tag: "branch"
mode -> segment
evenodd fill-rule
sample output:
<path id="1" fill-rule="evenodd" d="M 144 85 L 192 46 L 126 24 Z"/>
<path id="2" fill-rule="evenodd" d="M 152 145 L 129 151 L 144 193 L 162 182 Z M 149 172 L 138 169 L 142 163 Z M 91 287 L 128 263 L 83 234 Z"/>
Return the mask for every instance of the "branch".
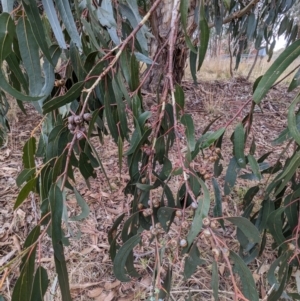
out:
<path id="1" fill-rule="evenodd" d="M 227 17 L 223 20 L 223 24 L 229 23 L 230 22 L 234 19 L 240 18 L 251 10 L 259 1 L 260 0 L 252 0 L 248 5 L 239 11 L 235 12 L 229 16 Z M 208 24 L 209 28 L 211 28 L 215 26 L 216 25 L 212 22 Z"/>

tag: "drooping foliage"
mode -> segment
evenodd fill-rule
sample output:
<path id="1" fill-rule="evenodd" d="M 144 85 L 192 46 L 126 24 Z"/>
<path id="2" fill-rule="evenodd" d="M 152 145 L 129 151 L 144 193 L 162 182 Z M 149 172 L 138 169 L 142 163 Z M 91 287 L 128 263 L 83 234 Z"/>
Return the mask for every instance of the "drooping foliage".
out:
<path id="1" fill-rule="evenodd" d="M 32 229 L 23 246 L 24 251 L 20 255 L 20 275 L 13 290 L 12 301 L 42 300 L 48 285 L 47 272 L 36 257 L 38 243 L 42 243 L 44 235 L 49 235 L 52 240 L 54 261 L 63 300 L 71 300 L 64 246 L 69 243 L 61 224 L 67 230 L 69 221 L 80 221 L 89 215 L 89 207 L 76 188 L 74 171 L 78 170 L 89 185 L 89 178 L 96 178 L 96 169 L 100 168 L 109 186 L 111 181 L 106 175 L 101 159 L 90 139 L 97 136 L 102 143 L 104 135 L 110 135 L 118 147 L 120 170 L 123 156 L 127 158 L 129 180 L 123 193 L 132 196 L 130 215 L 123 214 L 114 222 L 108 235 L 114 272 L 117 278 L 124 282 L 139 276 L 133 261 L 133 249 L 150 235 L 156 246 L 152 297 L 167 298 L 171 290 L 172 266 L 169 260 L 163 285 L 159 282 L 165 247 L 170 243 L 166 239 L 175 217 L 180 218 L 183 225 L 178 233 L 176 252 L 185 256 L 183 276 L 188 279 L 199 265 L 208 264 L 202 257 L 197 242 L 204 237 L 213 242 L 212 282 L 213 296 L 218 299 L 218 261 L 224 260 L 232 279 L 235 296 L 250 300 L 260 300 L 253 277 L 247 265 L 264 252 L 267 235 L 271 234 L 274 240 L 274 252 L 278 252 L 278 259 L 273 262 L 268 273 L 268 283 L 275 287 L 267 300 L 276 300 L 282 295 L 289 297 L 284 290 L 290 278 L 293 266 L 298 266 L 299 230 L 299 183 L 297 174 L 300 164 L 298 95 L 291 105 L 287 116 L 288 126 L 273 143 L 277 145 L 284 143 L 294 144 L 294 154 L 282 164 L 281 156 L 273 166 L 267 163 L 268 153 L 258 158 L 254 138 L 248 153 L 244 150 L 251 131 L 254 109 L 285 70 L 300 54 L 300 39 L 294 43 L 296 27 L 289 15 L 294 1 L 252 1 L 245 5 L 242 1 L 207 2 L 179 1 L 121 1 L 115 1 L 23 0 L 17 3 L 2 0 L 2 12 L 0 16 L 0 97 L 0 144 L 5 142 L 7 104 L 6 95 L 12 96 L 24 112 L 24 102 L 31 102 L 41 115 L 40 134 L 37 140 L 34 130 L 23 148 L 23 169 L 16 180 L 20 190 L 14 208 L 21 207 L 31 191 L 39 196 L 41 220 Z M 229 124 L 215 131 L 210 130 L 211 122 L 201 135 L 196 135 L 192 115 L 185 112 L 185 97 L 182 87 L 174 82 L 174 48 L 178 36 L 183 34 L 182 48 L 190 48 L 190 67 L 196 83 L 196 73 L 205 58 L 210 31 L 214 27 L 217 34 L 228 30 L 240 46 L 238 53 L 242 51 L 244 44 L 254 40 L 257 50 L 265 40 L 271 53 L 274 47 L 274 37 L 285 33 L 290 45 L 277 59 L 266 73 L 254 83 L 253 94 L 244 106 L 252 104 L 249 112 L 232 133 L 232 157 L 227 167 L 222 165 L 222 141 Z M 171 12 L 169 28 L 157 27 L 167 31 L 161 52 L 167 51 L 164 73 L 156 75 L 164 78 L 164 87 L 158 90 L 157 102 L 146 111 L 141 88 L 148 73 L 140 74 L 140 65 L 145 64 L 148 69 L 155 68 L 156 58 L 149 55 L 149 45 L 153 36 L 150 18 L 165 6 L 165 13 Z M 228 217 L 222 213 L 222 198 L 230 195 L 238 177 L 259 181 L 270 174 L 270 180 L 266 186 L 258 185 L 251 187 L 245 195 L 243 216 Z M 230 223 L 237 227 L 237 238 L 240 246 L 238 254 L 229 249 L 222 237 L 214 230 L 218 223 L 224 228 Z M 66 193 L 74 195 L 82 211 L 79 215 L 67 218 Z M 197 157 L 214 165 L 214 175 L 208 174 L 206 170 L 197 170 L 192 163 Z M 190 10 L 189 4 L 196 9 L 191 13 L 197 25 L 193 31 L 188 31 Z M 256 196 L 263 189 L 263 196 L 260 206 L 254 206 Z M 206 184 L 212 178 L 214 201 Z M 175 190 L 170 184 L 174 177 L 181 178 Z M 170 150 L 174 150 L 178 157 L 173 162 L 170 158 Z M 186 148 L 183 153 L 180 137 L 185 137 Z M 224 187 L 219 179 L 224 168 Z M 297 89 L 298 81 L 293 81 L 291 89 Z M 241 287 L 237 284 L 235 274 L 239 275 Z M 124 141 L 128 141 L 130 146 L 124 150 Z M 36 158 L 41 158 L 43 164 L 37 165 Z M 190 213 L 191 223 L 184 220 Z M 208 159 L 204 152 L 211 153 Z M 278 266 L 281 273 L 275 273 Z"/>

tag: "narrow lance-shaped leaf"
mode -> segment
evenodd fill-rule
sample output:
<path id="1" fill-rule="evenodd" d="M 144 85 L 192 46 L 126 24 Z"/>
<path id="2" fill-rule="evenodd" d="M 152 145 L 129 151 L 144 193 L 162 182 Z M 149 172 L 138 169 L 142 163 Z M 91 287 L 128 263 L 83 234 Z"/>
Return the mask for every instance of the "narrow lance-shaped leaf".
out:
<path id="1" fill-rule="evenodd" d="M 81 208 L 82 212 L 78 215 L 70 218 L 71 221 L 77 221 L 81 220 L 85 218 L 89 215 L 90 210 L 88 205 L 81 195 L 80 194 L 74 186 L 74 191 L 77 203 Z"/>
<path id="2" fill-rule="evenodd" d="M 225 219 L 229 221 L 238 227 L 244 234 L 247 238 L 248 238 L 249 242 L 254 244 L 256 243 L 260 243 L 261 241 L 260 233 L 256 227 L 247 219 L 243 217 L 225 217 Z"/>
<path id="3" fill-rule="evenodd" d="M 300 133 L 297 127 L 295 109 L 300 100 L 300 92 L 293 101 L 290 106 L 288 112 L 288 128 L 291 135 L 300 146 Z"/>
<path id="4" fill-rule="evenodd" d="M 288 91 L 289 92 L 293 90 L 300 85 L 300 67 L 297 72 L 295 74 L 289 86 Z"/>
<path id="5" fill-rule="evenodd" d="M 49 101 L 44 104 L 43 107 L 43 113 L 45 114 L 61 107 L 62 106 L 71 102 L 79 97 L 82 91 L 82 90 L 84 83 L 85 82 L 78 82 L 72 86 L 64 95 L 53 98 Z"/>
<path id="6" fill-rule="evenodd" d="M 246 165 L 245 157 L 244 152 L 245 136 L 244 129 L 242 123 L 239 123 L 236 127 L 235 131 L 234 132 L 234 154 L 238 164 L 241 168 L 244 168 Z"/>
<path id="7" fill-rule="evenodd" d="M 67 48 L 62 31 L 56 12 L 54 5 L 53 0 L 42 0 L 42 2 L 45 12 L 47 16 L 52 29 L 56 39 L 60 47 L 60 48 L 65 49 Z"/>
<path id="8" fill-rule="evenodd" d="M 141 238 L 139 234 L 136 235 L 128 239 L 124 244 L 119 250 L 115 257 L 114 261 L 113 266 L 114 273 L 117 279 L 123 282 L 127 282 L 131 280 L 130 279 L 126 274 L 125 266 L 127 258 L 132 251 L 135 246 L 141 241 Z"/>
<path id="9" fill-rule="evenodd" d="M 26 183 L 19 193 L 16 201 L 14 206 L 14 210 L 20 206 L 25 200 L 30 192 L 33 191 L 34 191 L 36 184 L 37 179 L 35 178 L 33 179 L 32 179 Z"/>
<path id="10" fill-rule="evenodd" d="M 0 64 L 2 64 L 2 61 L 10 54 L 12 50 L 12 46 L 13 38 L 15 34 L 15 27 L 14 22 L 8 13 L 2 13 L 0 16 Z"/>
<path id="11" fill-rule="evenodd" d="M 34 245 L 28 253 L 27 251 L 23 257 L 22 256 L 22 261 L 20 265 L 20 275 L 14 287 L 12 297 L 12 301 L 31 301 L 31 295 L 34 278 L 35 257 L 36 255 L 36 245 Z M 30 233 L 26 239 L 24 245 L 24 249 L 28 248 L 34 244 L 38 240 L 40 233 L 40 226 L 36 226 Z"/>
<path id="12" fill-rule="evenodd" d="M 233 271 L 237 273 L 240 277 L 241 282 L 242 286 L 242 292 L 247 299 L 253 301 L 259 301 L 258 293 L 257 292 L 256 287 L 252 274 L 241 258 L 235 253 L 231 251 L 230 252 L 230 258 L 233 262 L 234 263 L 234 267 Z"/>
<path id="13" fill-rule="evenodd" d="M 36 150 L 36 141 L 35 137 L 30 137 L 23 147 L 23 154 L 22 159 L 24 167 L 24 168 L 28 169 L 36 167 L 35 166 L 35 158 L 34 158 Z"/>
<path id="14" fill-rule="evenodd" d="M 256 103 L 260 103 L 263 98 L 275 82 L 281 75 L 286 68 L 299 56 L 300 50 L 300 40 L 299 39 L 282 52 L 265 74 L 260 81 L 257 86 L 253 95 L 253 98 Z"/>
<path id="15" fill-rule="evenodd" d="M 185 125 L 185 132 L 189 148 L 191 152 L 195 149 L 195 141 L 194 124 L 191 115 L 187 114 L 186 114 L 182 116 L 181 121 L 182 124 Z"/>
<path id="16" fill-rule="evenodd" d="M 224 192 L 225 196 L 230 194 L 230 192 L 232 189 L 236 181 L 237 175 L 238 171 L 239 173 L 240 168 L 237 162 L 235 157 L 234 157 L 230 160 L 228 168 L 226 172 L 225 179 Z"/>
<path id="17" fill-rule="evenodd" d="M 67 31 L 71 38 L 72 42 L 76 44 L 76 45 L 80 50 L 82 47 L 80 37 L 77 30 L 73 15 L 71 10 L 69 1 L 67 0 L 61 0 L 55 2 L 58 10 L 60 14 L 62 20 L 65 26 Z"/>
<path id="18" fill-rule="evenodd" d="M 34 36 L 29 22 L 26 17 L 19 18 L 16 30 L 18 38 L 20 49 L 21 55 L 29 80 L 29 90 L 31 96 L 37 96 L 41 95 L 43 84 L 41 73 L 40 59 L 39 54 L 39 49 L 38 45 Z"/>
<path id="19" fill-rule="evenodd" d="M 210 29 L 209 29 L 207 21 L 205 17 L 204 1 L 202 0 L 200 6 L 200 16 L 199 20 L 200 36 L 200 45 L 198 49 L 198 65 L 197 70 L 199 71 L 202 65 L 205 58 L 206 53 L 209 41 Z"/>
<path id="20" fill-rule="evenodd" d="M 22 4 L 25 10 L 27 16 L 30 22 L 30 25 L 35 38 L 38 44 L 48 61 L 52 64 L 52 60 L 50 52 L 48 48 L 47 42 L 45 38 L 45 34 L 43 24 L 40 17 L 38 6 L 36 2 L 36 0 L 22 0 Z"/>
<path id="21" fill-rule="evenodd" d="M 212 279 L 211 284 L 213 292 L 214 300 L 218 300 L 218 290 L 219 284 L 218 267 L 217 263 L 214 259 L 212 266 Z"/>
<path id="22" fill-rule="evenodd" d="M 47 275 L 47 271 L 43 267 L 39 266 L 36 271 L 34 279 L 33 287 L 30 301 L 42 301 L 44 300 L 44 296 L 46 292 L 48 285 L 49 280 Z"/>
<path id="23" fill-rule="evenodd" d="M 62 296 L 62 300 L 67 301 L 72 301 L 69 284 L 68 277 L 67 269 L 64 255 L 62 241 L 62 232 L 61 225 L 63 209 L 63 197 L 62 192 L 56 184 L 52 184 L 50 188 L 49 195 L 49 201 L 51 210 L 52 226 L 52 243 L 54 251 L 54 259 L 60 288 Z"/>
<path id="24" fill-rule="evenodd" d="M 205 262 L 204 260 L 200 258 L 200 253 L 196 243 L 194 243 L 191 248 L 185 260 L 184 267 L 184 272 L 183 272 L 185 279 L 189 279 L 196 270 L 198 265 L 202 265 L 206 263 Z"/>
<path id="25" fill-rule="evenodd" d="M 222 199 L 221 192 L 217 181 L 214 177 L 212 180 L 212 181 L 215 197 L 215 205 L 213 211 L 214 217 L 221 217 L 223 216 L 222 209 Z M 218 221 L 224 229 L 224 220 L 222 219 L 218 219 Z"/>

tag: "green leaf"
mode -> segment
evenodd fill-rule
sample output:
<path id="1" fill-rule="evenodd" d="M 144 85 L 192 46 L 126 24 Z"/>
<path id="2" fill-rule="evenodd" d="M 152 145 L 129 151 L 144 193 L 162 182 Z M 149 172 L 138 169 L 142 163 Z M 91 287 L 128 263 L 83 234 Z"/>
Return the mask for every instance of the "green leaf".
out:
<path id="1" fill-rule="evenodd" d="M 230 258 L 234 263 L 234 267 L 233 271 L 237 273 L 239 275 L 242 286 L 242 292 L 247 299 L 253 301 L 259 301 L 259 299 L 255 283 L 252 274 L 241 258 L 235 253 L 231 251 L 230 252 Z"/>
<path id="2" fill-rule="evenodd" d="M 265 74 L 260 81 L 253 95 L 253 98 L 256 103 L 260 103 L 263 98 L 275 82 L 282 74 L 285 69 L 299 56 L 300 50 L 300 40 L 298 40 L 291 45 L 282 52 Z"/>
<path id="3" fill-rule="evenodd" d="M 188 255 L 185 260 L 184 266 L 184 270 L 183 274 L 185 279 L 186 279 L 190 278 L 197 268 L 197 266 L 202 265 L 206 263 L 203 259 L 200 258 L 200 253 L 196 243 L 193 243 L 193 244 L 189 252 L 188 251 Z"/>
<path id="4" fill-rule="evenodd" d="M 29 93 L 28 88 L 28 81 L 25 77 L 19 65 L 20 63 L 20 61 L 16 54 L 13 52 L 11 52 L 9 56 L 6 57 L 6 61 L 9 67 L 10 71 L 12 71 L 15 76 L 19 82 L 22 86 L 24 90 L 27 94 Z M 15 88 L 19 89 L 16 87 L 15 87 Z"/>
<path id="5" fill-rule="evenodd" d="M 25 200 L 30 192 L 35 190 L 36 184 L 37 179 L 35 178 L 33 179 L 32 179 L 24 185 L 24 186 L 19 193 L 16 201 L 14 205 L 14 210 L 20 206 Z"/>
<path id="6" fill-rule="evenodd" d="M 289 86 L 288 91 L 289 92 L 293 90 L 300 85 L 300 67 L 297 72 L 295 74 Z"/>
<path id="7" fill-rule="evenodd" d="M 119 87 L 119 85 L 115 78 L 113 78 L 112 83 L 112 87 L 114 91 L 116 101 L 117 105 L 117 109 L 118 115 L 120 122 L 122 132 L 124 136 L 128 139 L 128 133 L 129 129 L 128 128 L 127 121 L 126 110 L 125 105 L 122 99 L 123 95 Z"/>
<path id="8" fill-rule="evenodd" d="M 114 276 L 115 275 L 117 279 L 123 282 L 127 282 L 131 280 L 126 274 L 125 266 L 127 259 L 129 255 L 132 251 L 135 246 L 140 243 L 141 239 L 140 235 L 138 234 L 128 239 L 119 250 L 115 257 L 113 265 Z"/>
<path id="9" fill-rule="evenodd" d="M 197 54 L 191 51 L 190 54 L 190 58 L 189 62 L 190 64 L 190 68 L 191 74 L 195 85 L 196 84 L 197 84 L 196 66 L 197 60 Z"/>
<path id="10" fill-rule="evenodd" d="M 281 245 L 285 240 L 285 238 L 282 232 L 283 227 L 282 220 L 282 215 L 285 209 L 286 208 L 282 207 L 274 211 L 269 214 L 267 222 L 267 226 L 270 232 L 275 240 L 277 244 L 277 245 Z"/>
<path id="11" fill-rule="evenodd" d="M 232 157 L 230 161 L 226 173 L 225 177 L 224 192 L 225 196 L 229 195 L 232 189 L 235 184 L 238 172 L 240 171 L 240 168 L 237 162 L 235 157 Z"/>
<path id="12" fill-rule="evenodd" d="M 244 217 L 225 217 L 223 218 L 229 221 L 238 227 L 244 234 L 248 239 L 250 243 L 254 244 L 257 243 L 259 244 L 261 241 L 260 233 L 256 227 L 247 219 Z"/>
<path id="13" fill-rule="evenodd" d="M 170 295 L 172 280 L 172 267 L 168 266 L 168 270 L 167 271 L 166 276 L 163 283 L 162 289 L 160 289 L 159 296 L 159 300 L 163 300 L 168 301 Z"/>
<path id="14" fill-rule="evenodd" d="M 253 155 L 248 155 L 248 160 L 251 167 L 253 174 L 258 178 L 256 179 L 261 180 L 262 177 L 260 171 L 259 166 L 256 160 Z"/>
<path id="15" fill-rule="evenodd" d="M 25 144 L 23 148 L 23 154 L 22 159 L 24 167 L 24 168 L 28 169 L 36 167 L 35 166 L 35 162 L 34 158 L 36 150 L 36 141 L 35 137 L 30 137 Z"/>
<path id="16" fill-rule="evenodd" d="M 30 301 L 31 299 L 32 288 L 34 280 L 34 271 L 35 263 L 36 249 L 36 245 L 31 248 L 30 252 L 26 252 L 22 259 L 20 266 L 20 275 L 14 287 L 12 297 L 12 301 Z M 28 248 L 38 241 L 40 234 L 40 226 L 35 226 L 28 236 L 24 244 L 24 249 Z"/>
<path id="17" fill-rule="evenodd" d="M 79 169 L 82 175 L 86 180 L 90 177 L 96 178 L 96 173 L 90 161 L 88 156 L 83 152 L 80 153 L 79 162 Z"/>
<path id="18" fill-rule="evenodd" d="M 115 142 L 116 143 L 117 143 L 119 134 L 118 131 L 113 114 L 111 105 L 112 105 L 111 101 L 111 97 L 109 91 L 107 90 L 105 94 L 104 100 L 105 112 L 107 123 L 111 134 Z"/>
<path id="19" fill-rule="evenodd" d="M 73 188 L 77 203 L 80 207 L 82 211 L 79 215 L 71 217 L 70 220 L 73 221 L 77 221 L 81 220 L 85 218 L 89 215 L 90 210 L 88 204 L 86 202 L 79 193 L 76 189 L 75 187 Z"/>
<path id="20" fill-rule="evenodd" d="M 215 197 L 215 205 L 213 209 L 214 218 L 215 217 L 223 217 L 222 208 L 222 197 L 221 192 L 217 181 L 214 177 L 212 180 L 212 181 Z M 224 220 L 222 219 L 218 219 L 218 221 L 224 230 Z"/>
<path id="21" fill-rule="evenodd" d="M 197 71 L 199 71 L 202 65 L 205 58 L 206 53 L 208 46 L 209 41 L 210 31 L 205 15 L 204 1 L 201 1 L 200 8 L 199 29 L 200 27 L 200 45 L 198 49 L 198 64 Z"/>
<path id="22" fill-rule="evenodd" d="M 293 101 L 290 106 L 288 112 L 288 128 L 291 135 L 300 146 L 300 133 L 297 127 L 295 109 L 300 100 L 300 92 Z"/>
<path id="23" fill-rule="evenodd" d="M 81 42 L 74 19 L 70 6 L 70 4 L 68 0 L 61 0 L 55 2 L 57 8 L 59 12 L 61 19 L 64 24 L 69 35 L 72 41 L 77 47 L 79 49 L 83 48 L 82 47 Z"/>
<path id="24" fill-rule="evenodd" d="M 23 169 L 21 173 L 18 176 L 16 180 L 16 183 L 19 188 L 24 182 L 25 182 L 32 178 L 32 177 L 35 173 L 35 168 L 26 168 L 24 169 Z"/>
<path id="25" fill-rule="evenodd" d="M 11 0 L 3 0 L 1 1 L 3 12 L 8 12 L 8 13 L 12 12 L 14 4 L 15 3 Z"/>
<path id="26" fill-rule="evenodd" d="M 162 207 L 158 208 L 157 217 L 162 227 L 165 230 L 166 234 L 169 230 L 175 216 L 176 208 Z"/>
<path id="27" fill-rule="evenodd" d="M 118 140 L 118 152 L 119 168 L 119 172 L 121 175 L 122 169 L 122 165 L 123 149 L 123 141 L 121 137 L 119 135 Z"/>
<path id="28" fill-rule="evenodd" d="M 43 113 L 45 114 L 61 107 L 64 105 L 69 103 L 77 99 L 80 95 L 82 91 L 83 85 L 84 87 L 84 82 L 78 82 L 72 86 L 64 95 L 53 98 L 49 101 L 44 104 L 43 107 Z"/>
<path id="29" fill-rule="evenodd" d="M 52 64 L 52 60 L 51 55 L 48 48 L 47 42 L 45 38 L 45 33 L 42 21 L 41 20 L 38 7 L 35 0 L 22 0 L 22 4 L 25 10 L 27 16 L 30 22 L 30 25 L 35 38 L 38 44 L 48 61 Z"/>
<path id="30" fill-rule="evenodd" d="M 184 111 L 185 103 L 184 92 L 181 86 L 177 84 L 176 83 L 174 95 L 175 96 L 176 106 L 176 110 L 177 118 L 179 118 L 179 112 L 183 112 Z"/>
<path id="31" fill-rule="evenodd" d="M 36 271 L 35 275 L 34 280 L 31 297 L 30 301 L 42 301 L 44 300 L 44 296 L 47 290 L 49 280 L 47 274 L 47 272 L 43 267 L 39 266 Z"/>
<path id="32" fill-rule="evenodd" d="M 54 5 L 53 0 L 42 0 L 43 7 L 44 9 L 52 29 L 56 39 L 60 47 L 60 48 L 65 49 L 67 48 L 62 31 L 60 25 L 57 15 Z"/>
<path id="33" fill-rule="evenodd" d="M 124 218 L 125 214 L 126 213 L 122 213 L 120 216 L 119 215 L 110 229 L 109 228 L 108 234 L 108 238 L 109 244 L 111 244 L 113 240 L 116 235 L 116 231 L 119 225 L 120 225 Z"/>
<path id="34" fill-rule="evenodd" d="M 3 60 L 12 52 L 12 44 L 15 33 L 15 27 L 14 22 L 9 13 L 2 13 L 0 16 L 0 64 L 2 65 Z"/>
<path id="35" fill-rule="evenodd" d="M 64 255 L 62 241 L 62 232 L 61 225 L 63 209 L 63 196 L 62 192 L 56 184 L 52 184 L 50 188 L 49 195 L 49 201 L 51 210 L 52 228 L 51 226 L 52 231 L 51 236 L 52 234 L 52 243 L 54 251 L 54 258 L 56 269 L 58 275 L 58 279 L 62 297 L 62 300 L 67 301 L 73 301 L 70 294 L 70 290 L 68 278 L 68 274 Z"/>
<path id="36" fill-rule="evenodd" d="M 207 216 L 209 211 L 210 201 L 210 199 L 208 198 L 205 198 L 198 200 L 198 206 L 195 212 L 194 218 L 189 232 L 187 238 L 188 246 L 190 246 L 201 230 L 202 228 L 202 224 L 203 218 Z"/>
<path id="37" fill-rule="evenodd" d="M 212 279 L 211 284 L 213 292 L 214 300 L 219 300 L 218 295 L 219 284 L 218 267 L 217 262 L 214 260 L 212 264 Z"/>
<path id="38" fill-rule="evenodd" d="M 246 162 L 244 153 L 245 135 L 244 129 L 242 123 L 239 123 L 236 127 L 234 133 L 234 154 L 238 164 L 241 168 L 245 168 L 246 166 Z"/>
<path id="39" fill-rule="evenodd" d="M 195 140 L 194 125 L 192 117 L 188 114 L 184 114 L 181 118 L 181 122 L 184 126 L 185 124 L 185 132 L 189 149 L 192 152 L 195 148 Z"/>
<path id="40" fill-rule="evenodd" d="M 29 82 L 29 91 L 31 96 L 37 96 L 41 95 L 43 84 L 40 61 L 39 52 L 39 48 L 31 28 L 29 21 L 25 17 L 21 17 L 18 21 L 16 31 L 19 43 L 22 60 L 28 76 Z"/>
<path id="41" fill-rule="evenodd" d="M 43 96 L 36 97 L 30 96 L 25 95 L 17 90 L 7 82 L 6 77 L 1 69 L 0 76 L 0 88 L 15 98 L 20 101 L 27 101 L 31 102 L 33 101 L 37 101 L 43 97 Z"/>

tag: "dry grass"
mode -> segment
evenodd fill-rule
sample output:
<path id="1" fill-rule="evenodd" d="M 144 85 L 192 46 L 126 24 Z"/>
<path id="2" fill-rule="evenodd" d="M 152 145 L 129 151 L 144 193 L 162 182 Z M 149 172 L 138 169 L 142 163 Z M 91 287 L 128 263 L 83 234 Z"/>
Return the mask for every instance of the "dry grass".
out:
<path id="1" fill-rule="evenodd" d="M 221 80 L 225 80 L 231 78 L 230 73 L 230 62 L 229 58 L 225 58 L 220 56 L 215 58 L 208 58 L 204 61 L 203 65 L 197 75 L 200 80 L 208 81 Z M 274 54 L 270 62 L 268 62 L 268 57 L 258 58 L 257 62 L 253 70 L 249 80 L 254 82 L 256 78 L 264 74 L 270 67 L 282 52 L 282 50 L 275 53 Z M 235 57 L 233 57 L 232 68 L 234 73 L 234 77 L 247 77 L 250 69 L 254 62 L 254 58 L 244 59 L 241 60 L 238 70 L 234 70 L 235 66 Z M 281 79 L 289 73 L 298 65 L 300 65 L 300 58 L 298 58 L 286 69 L 280 77 L 279 80 Z M 286 78 L 282 83 L 287 85 L 291 82 L 296 71 Z M 191 76 L 189 66 L 187 66 L 185 78 L 190 81 Z"/>

